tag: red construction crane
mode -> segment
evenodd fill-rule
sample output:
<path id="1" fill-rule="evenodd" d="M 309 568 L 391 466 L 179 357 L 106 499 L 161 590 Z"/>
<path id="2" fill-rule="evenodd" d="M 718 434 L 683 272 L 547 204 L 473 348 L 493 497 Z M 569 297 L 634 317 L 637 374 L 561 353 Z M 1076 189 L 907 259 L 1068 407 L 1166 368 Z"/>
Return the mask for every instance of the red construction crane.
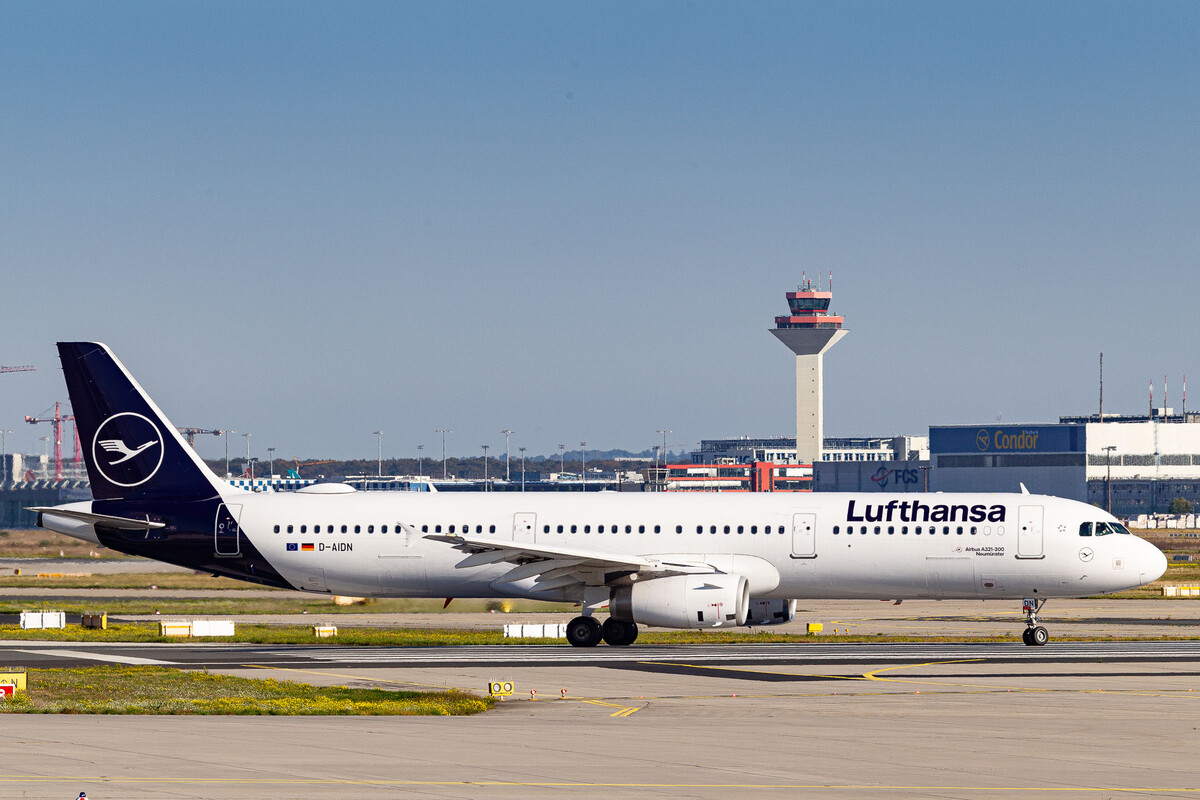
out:
<path id="1" fill-rule="evenodd" d="M 203 429 L 192 427 L 178 427 L 177 430 L 184 435 L 189 445 L 194 448 L 195 436 L 199 434 L 209 434 L 217 436 L 223 435 L 227 431 L 215 429 Z"/>
<path id="2" fill-rule="evenodd" d="M 36 371 L 36 367 L 32 365 L 25 365 L 23 366 L 0 366 L 0 373 L 21 372 Z"/>
<path id="3" fill-rule="evenodd" d="M 55 444 L 54 456 L 55 462 L 55 480 L 59 481 L 63 479 L 62 460 L 62 426 L 64 422 L 76 420 L 74 415 L 61 415 L 61 403 L 56 401 L 54 417 L 42 418 L 26 416 L 25 421 L 30 424 L 51 423 L 53 427 L 53 436 Z M 81 452 L 77 428 L 74 428 L 74 461 L 76 470 L 80 470 L 81 462 Z"/>

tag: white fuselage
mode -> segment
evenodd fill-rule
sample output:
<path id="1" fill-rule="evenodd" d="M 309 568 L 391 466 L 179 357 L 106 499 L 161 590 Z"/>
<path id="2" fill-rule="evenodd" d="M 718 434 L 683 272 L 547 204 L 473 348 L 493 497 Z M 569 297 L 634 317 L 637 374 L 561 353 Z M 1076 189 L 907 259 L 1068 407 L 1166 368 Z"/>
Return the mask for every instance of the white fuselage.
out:
<path id="1" fill-rule="evenodd" d="M 512 563 L 456 568 L 465 556 L 443 541 L 429 541 L 427 535 L 466 534 L 543 545 L 711 564 L 720 571 L 747 575 L 753 598 L 857 598 L 864 599 L 1068 597 L 1118 591 L 1156 580 L 1167 567 L 1163 554 L 1151 545 L 1131 535 L 1080 536 L 1081 523 L 1116 520 L 1099 509 L 1073 501 L 1038 495 L 867 494 L 359 493 L 321 495 L 230 492 L 223 497 L 245 536 L 293 586 L 311 591 L 374 597 L 477 597 L 524 596 L 558 600 L 579 600 L 568 591 L 532 594 L 529 581 L 502 582 Z"/>

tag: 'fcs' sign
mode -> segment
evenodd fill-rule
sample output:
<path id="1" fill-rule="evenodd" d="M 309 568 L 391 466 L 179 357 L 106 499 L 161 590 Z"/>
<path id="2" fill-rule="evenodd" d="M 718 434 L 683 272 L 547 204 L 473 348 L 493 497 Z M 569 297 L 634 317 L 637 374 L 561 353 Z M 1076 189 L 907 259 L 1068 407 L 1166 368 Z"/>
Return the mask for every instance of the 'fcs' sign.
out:
<path id="1" fill-rule="evenodd" d="M 882 491 L 890 485 L 896 486 L 917 484 L 921 481 L 919 469 L 891 469 L 881 466 L 871 477 L 872 482 Z"/>

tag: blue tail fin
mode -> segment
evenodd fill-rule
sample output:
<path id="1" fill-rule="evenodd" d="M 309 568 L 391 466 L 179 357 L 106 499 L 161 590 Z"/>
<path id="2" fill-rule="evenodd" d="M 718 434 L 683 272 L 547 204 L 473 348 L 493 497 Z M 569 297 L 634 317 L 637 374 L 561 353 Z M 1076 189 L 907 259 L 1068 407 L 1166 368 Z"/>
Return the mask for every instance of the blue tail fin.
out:
<path id="1" fill-rule="evenodd" d="M 195 500 L 218 496 L 219 481 L 188 445 L 106 345 L 86 342 L 57 344 L 94 498 L 98 500 L 123 499 L 152 499 Z"/>

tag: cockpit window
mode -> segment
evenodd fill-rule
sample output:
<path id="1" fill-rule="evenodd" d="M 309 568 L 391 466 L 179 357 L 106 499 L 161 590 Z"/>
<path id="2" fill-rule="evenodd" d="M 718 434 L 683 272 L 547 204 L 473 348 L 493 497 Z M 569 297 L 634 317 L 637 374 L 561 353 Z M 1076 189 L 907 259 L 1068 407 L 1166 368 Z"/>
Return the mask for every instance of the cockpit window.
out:
<path id="1" fill-rule="evenodd" d="M 1123 525 L 1119 523 L 1108 523 L 1109 527 L 1117 534 L 1132 535 L 1130 531 Z"/>
<path id="2" fill-rule="evenodd" d="M 1116 523 L 1096 522 L 1095 525 L 1095 536 L 1103 536 L 1124 531 L 1124 527 Z"/>
<path id="3" fill-rule="evenodd" d="M 1092 536 L 1092 522 L 1085 522 L 1080 525 L 1079 535 L 1083 537 L 1088 537 Z"/>

